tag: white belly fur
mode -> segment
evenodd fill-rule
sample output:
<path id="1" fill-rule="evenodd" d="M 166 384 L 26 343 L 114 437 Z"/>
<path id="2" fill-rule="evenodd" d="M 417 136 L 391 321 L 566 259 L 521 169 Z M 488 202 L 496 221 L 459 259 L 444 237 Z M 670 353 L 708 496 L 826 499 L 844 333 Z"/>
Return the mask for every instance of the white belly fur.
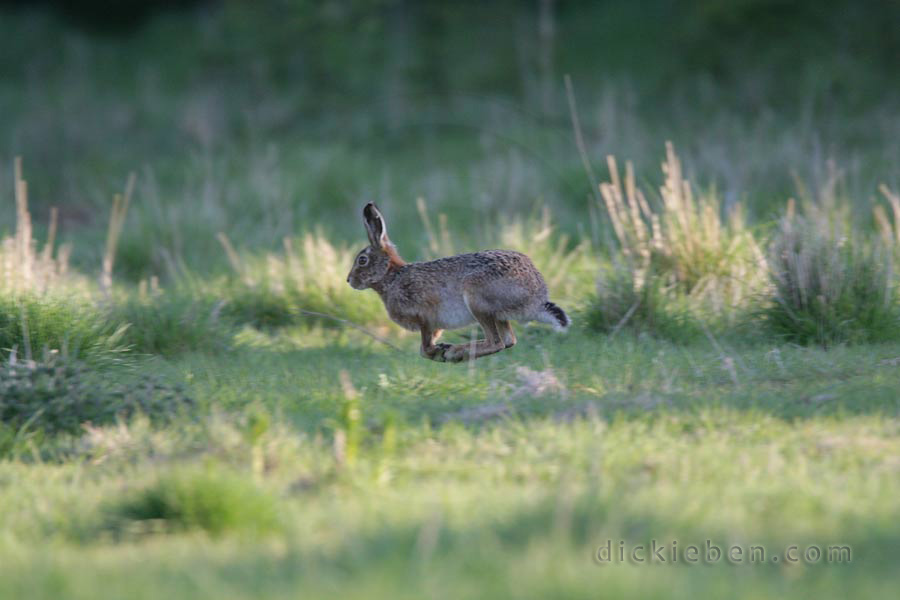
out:
<path id="1" fill-rule="evenodd" d="M 436 327 L 443 329 L 454 329 L 466 326 L 474 322 L 475 320 L 465 303 L 461 295 L 460 297 L 449 299 L 445 299 L 438 308 L 437 322 Z"/>

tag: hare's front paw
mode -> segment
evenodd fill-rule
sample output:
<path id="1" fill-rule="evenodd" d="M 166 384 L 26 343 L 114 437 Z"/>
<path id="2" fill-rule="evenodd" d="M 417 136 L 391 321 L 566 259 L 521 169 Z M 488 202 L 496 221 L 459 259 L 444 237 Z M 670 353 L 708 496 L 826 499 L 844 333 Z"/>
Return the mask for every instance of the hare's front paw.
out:
<path id="1" fill-rule="evenodd" d="M 437 343 L 429 349 L 422 348 L 419 353 L 425 358 L 439 362 L 445 362 L 444 353 L 453 346 L 451 344 L 443 343 Z"/>
<path id="2" fill-rule="evenodd" d="M 433 356 L 433 360 L 440 362 L 445 362 L 449 360 L 446 356 L 447 351 L 454 347 L 453 345 L 446 343 L 436 343 L 435 346 L 435 352 Z"/>

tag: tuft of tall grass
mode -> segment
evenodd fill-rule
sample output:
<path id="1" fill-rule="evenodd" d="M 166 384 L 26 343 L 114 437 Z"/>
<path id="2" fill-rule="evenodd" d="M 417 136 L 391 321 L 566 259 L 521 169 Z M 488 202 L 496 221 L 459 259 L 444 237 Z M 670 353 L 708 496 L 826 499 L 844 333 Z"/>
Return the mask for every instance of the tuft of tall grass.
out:
<path id="1" fill-rule="evenodd" d="M 621 253 L 632 264 L 638 281 L 647 276 L 660 277 L 679 291 L 691 295 L 724 294 L 733 304 L 745 299 L 756 289 L 764 274 L 764 255 L 743 218 L 740 203 L 723 219 L 719 198 L 713 189 L 695 196 L 693 184 L 684 177 L 681 163 L 671 142 L 666 142 L 666 159 L 662 164 L 664 182 L 659 191 L 660 203 L 650 203 L 636 183 L 633 166 L 626 162 L 624 188 L 614 156 L 607 157 L 611 180 L 600 184 L 600 192 Z"/>
<path id="2" fill-rule="evenodd" d="M 28 359 L 48 351 L 58 351 L 65 355 L 76 356 L 94 364 L 118 362 L 128 347 L 125 335 L 127 327 L 104 313 L 86 301 L 76 298 L 65 298 L 60 294 L 38 296 L 26 295 L 15 297 L 0 294 L 0 356 L 8 355 L 12 350 Z"/>
<path id="3" fill-rule="evenodd" d="M 221 314 L 225 301 L 217 300 L 204 290 L 183 284 L 167 291 L 154 285 L 149 291 L 141 285 L 137 293 L 127 293 L 115 295 L 104 309 L 105 318 L 111 322 L 123 324 L 124 329 L 122 339 L 133 352 L 170 356 L 186 351 L 195 350 L 216 351 L 228 346 L 234 329 L 232 323 Z"/>
<path id="4" fill-rule="evenodd" d="M 0 296 L 16 296 L 24 294 L 41 294 L 69 279 L 68 263 L 71 249 L 67 244 L 55 249 L 58 215 L 56 208 L 51 209 L 48 236 L 43 248 L 39 250 L 37 241 L 33 237 L 33 229 L 31 216 L 28 206 L 28 186 L 22 175 L 22 160 L 17 157 L 14 162 L 14 194 L 16 210 L 16 227 L 13 236 L 0 239 Z"/>
<path id="5" fill-rule="evenodd" d="M 239 322 L 252 324 L 259 327 L 287 325 L 309 317 L 315 318 L 313 312 L 328 315 L 359 323 L 377 322 L 385 318 L 383 306 L 375 293 L 359 293 L 347 284 L 346 278 L 356 251 L 346 246 L 335 246 L 320 232 L 305 234 L 299 238 L 283 238 L 283 255 L 270 253 L 262 257 L 241 258 L 224 234 L 219 234 L 219 239 L 227 255 L 236 277 L 230 281 L 226 291 L 227 299 L 222 312 Z"/>
<path id="6" fill-rule="evenodd" d="M 855 343 L 900 339 L 900 312 L 898 308 L 892 251 L 882 243 L 866 240 L 858 233 L 847 229 L 845 224 L 828 220 L 827 215 L 814 213 L 810 216 L 799 216 L 790 211 L 780 222 L 769 251 L 769 276 L 771 284 L 771 297 L 762 312 L 769 327 L 774 333 L 792 342 L 828 346 L 840 343 Z"/>
<path id="7" fill-rule="evenodd" d="M 645 333 L 666 339 L 684 341 L 694 338 L 699 332 L 698 320 L 687 296 L 675 292 L 660 278 L 652 278 L 636 281 L 639 273 L 627 263 L 617 261 L 601 267 L 596 283 L 596 296 L 586 312 L 586 324 L 590 329 L 613 336 L 624 329 L 639 333 Z"/>
<path id="8" fill-rule="evenodd" d="M 93 363 L 117 361 L 127 347 L 123 339 L 127 327 L 111 318 L 97 305 L 88 281 L 69 270 L 70 245 L 55 247 L 58 213 L 55 208 L 51 208 L 47 239 L 42 249 L 34 238 L 32 220 L 28 204 L 28 186 L 22 175 L 22 160 L 17 157 L 14 162 L 14 193 L 16 209 L 15 230 L 13 236 L 0 239 L 0 357 L 15 351 L 30 361 L 34 355 L 50 351 L 58 351 L 65 355 L 77 356 Z M 116 196 L 110 223 L 101 281 L 104 290 L 108 293 L 112 283 L 112 268 L 116 245 L 120 235 L 135 179 L 131 177 L 124 197 Z"/>
<path id="9" fill-rule="evenodd" d="M 666 307 L 679 304 L 690 311 L 717 317 L 729 317 L 734 308 L 745 307 L 765 283 L 765 256 L 744 220 L 739 204 L 724 219 L 718 196 L 713 189 L 696 195 L 692 183 L 684 177 L 681 163 L 671 143 L 666 143 L 666 159 L 662 164 L 664 179 L 657 202 L 649 201 L 637 184 L 632 163 L 626 163 L 624 180 L 620 174 L 615 158 L 608 156 L 610 181 L 599 184 L 600 195 L 614 234 L 614 252 L 618 254 L 613 268 L 603 270 L 597 284 L 597 298 L 588 320 L 601 330 L 610 331 L 618 325 L 657 332 L 659 324 L 671 322 L 674 316 Z M 687 314 L 679 308 L 680 320 Z"/>

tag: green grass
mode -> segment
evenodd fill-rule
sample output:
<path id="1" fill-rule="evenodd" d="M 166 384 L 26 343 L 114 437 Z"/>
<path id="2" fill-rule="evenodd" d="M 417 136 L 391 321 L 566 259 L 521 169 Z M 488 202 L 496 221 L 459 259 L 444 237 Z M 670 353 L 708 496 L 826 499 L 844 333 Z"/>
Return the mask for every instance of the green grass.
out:
<path id="1" fill-rule="evenodd" d="M 774 292 L 761 313 L 772 332 L 792 342 L 826 345 L 849 342 L 881 341 L 894 338 L 900 326 L 892 251 L 879 243 L 866 240 L 857 232 L 842 233 L 826 221 L 785 218 L 779 225 L 779 230 L 770 252 L 770 277 Z"/>
<path id="2" fill-rule="evenodd" d="M 246 478 L 232 473 L 222 473 L 207 469 L 182 470 L 166 474 L 145 488 L 131 492 L 130 496 L 107 507 L 113 527 L 127 531 L 130 525 L 156 524 L 177 530 L 202 530 L 216 536 L 228 532 L 246 530 L 256 534 L 269 532 L 278 527 L 275 501 Z"/>
<path id="3" fill-rule="evenodd" d="M 106 318 L 115 323 L 121 323 L 124 328 L 122 338 L 131 353 L 171 356 L 189 350 L 205 349 L 212 352 L 227 348 L 233 333 L 234 323 L 221 314 L 224 302 L 204 290 L 182 285 L 172 289 L 146 293 L 130 291 L 116 297 L 104 307 L 103 312 Z"/>
<path id="4" fill-rule="evenodd" d="M 91 431 L 50 462 L 36 463 L 26 457 L 0 463 L 3 538 L 0 594 L 14 596 L 27 589 L 30 597 L 113 597 L 128 594 L 281 597 L 289 594 L 394 597 L 489 595 L 499 597 L 594 597 L 599 586 L 625 597 L 668 596 L 674 589 L 708 596 L 734 585 L 737 596 L 883 594 L 896 585 L 892 557 L 900 545 L 897 517 L 898 392 L 897 345 L 821 350 L 760 345 L 683 347 L 624 336 L 612 342 L 577 330 L 565 338 L 535 327 L 514 349 L 477 362 L 473 371 L 414 359 L 414 339 L 400 338 L 405 354 L 324 329 L 292 350 L 245 348 L 221 357 L 190 353 L 168 367 L 189 380 L 200 401 L 214 406 L 219 414 L 158 431 L 142 422 Z M 595 564 L 593 554 L 608 539 L 637 543 L 762 544 L 770 555 L 789 546 L 848 544 L 854 550 L 851 564 L 665 565 Z M 338 370 L 348 369 L 363 423 L 356 460 L 346 463 L 335 448 L 335 432 L 346 428 Z"/>
<path id="5" fill-rule="evenodd" d="M 584 316 L 591 330 L 615 336 L 622 330 L 648 334 L 663 339 L 682 342 L 696 339 L 701 333 L 701 326 L 689 300 L 668 285 L 651 270 L 644 270 L 620 262 L 610 265 L 604 265 L 599 269 L 596 294 Z"/>
<path id="6" fill-rule="evenodd" d="M 46 351 L 55 351 L 97 362 L 117 361 L 125 348 L 122 340 L 125 329 L 117 326 L 117 322 L 108 320 L 87 299 L 71 293 L 41 296 L 26 295 L 18 298 L 0 294 L 0 356 L 5 358 L 14 348 L 19 357 L 40 358 Z"/>

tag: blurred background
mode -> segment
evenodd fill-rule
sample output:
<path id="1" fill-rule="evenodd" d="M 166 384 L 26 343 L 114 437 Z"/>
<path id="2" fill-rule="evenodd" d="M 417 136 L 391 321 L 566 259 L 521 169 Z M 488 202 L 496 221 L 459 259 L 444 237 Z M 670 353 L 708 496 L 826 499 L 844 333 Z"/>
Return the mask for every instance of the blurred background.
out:
<path id="1" fill-rule="evenodd" d="M 152 275 L 169 277 L 178 263 L 209 271 L 229 268 L 214 234 L 224 230 L 240 248 L 265 250 L 278 247 L 283 236 L 319 228 L 338 240 L 363 242 L 358 207 L 373 198 L 383 206 L 399 247 L 413 258 L 426 246 L 415 199 L 445 217 L 464 248 L 488 244 L 493 224 L 550 208 L 557 227 L 574 236 L 603 237 L 595 215 L 595 180 L 607 179 L 606 155 L 633 161 L 641 185 L 658 186 L 665 141 L 672 139 L 689 175 L 701 186 L 715 187 L 726 211 L 740 201 L 755 223 L 767 222 L 792 197 L 834 182 L 868 220 L 879 182 L 896 187 L 900 176 L 900 1 L 790 0 L 642 0 L 633 2 L 570 0 L 455 2 L 396 0 L 303 0 L 17 1 L 0 1 L 0 166 L 0 234 L 13 228 L 13 158 L 22 156 L 34 220 L 46 224 L 51 206 L 59 206 L 61 238 L 104 238 L 112 194 L 123 189 L 129 172 L 137 173 L 137 188 L 116 260 L 117 276 L 133 282 Z M 103 244 L 76 243 L 74 265 L 96 269 Z M 578 117 L 585 153 L 580 156 L 571 116 Z"/>

